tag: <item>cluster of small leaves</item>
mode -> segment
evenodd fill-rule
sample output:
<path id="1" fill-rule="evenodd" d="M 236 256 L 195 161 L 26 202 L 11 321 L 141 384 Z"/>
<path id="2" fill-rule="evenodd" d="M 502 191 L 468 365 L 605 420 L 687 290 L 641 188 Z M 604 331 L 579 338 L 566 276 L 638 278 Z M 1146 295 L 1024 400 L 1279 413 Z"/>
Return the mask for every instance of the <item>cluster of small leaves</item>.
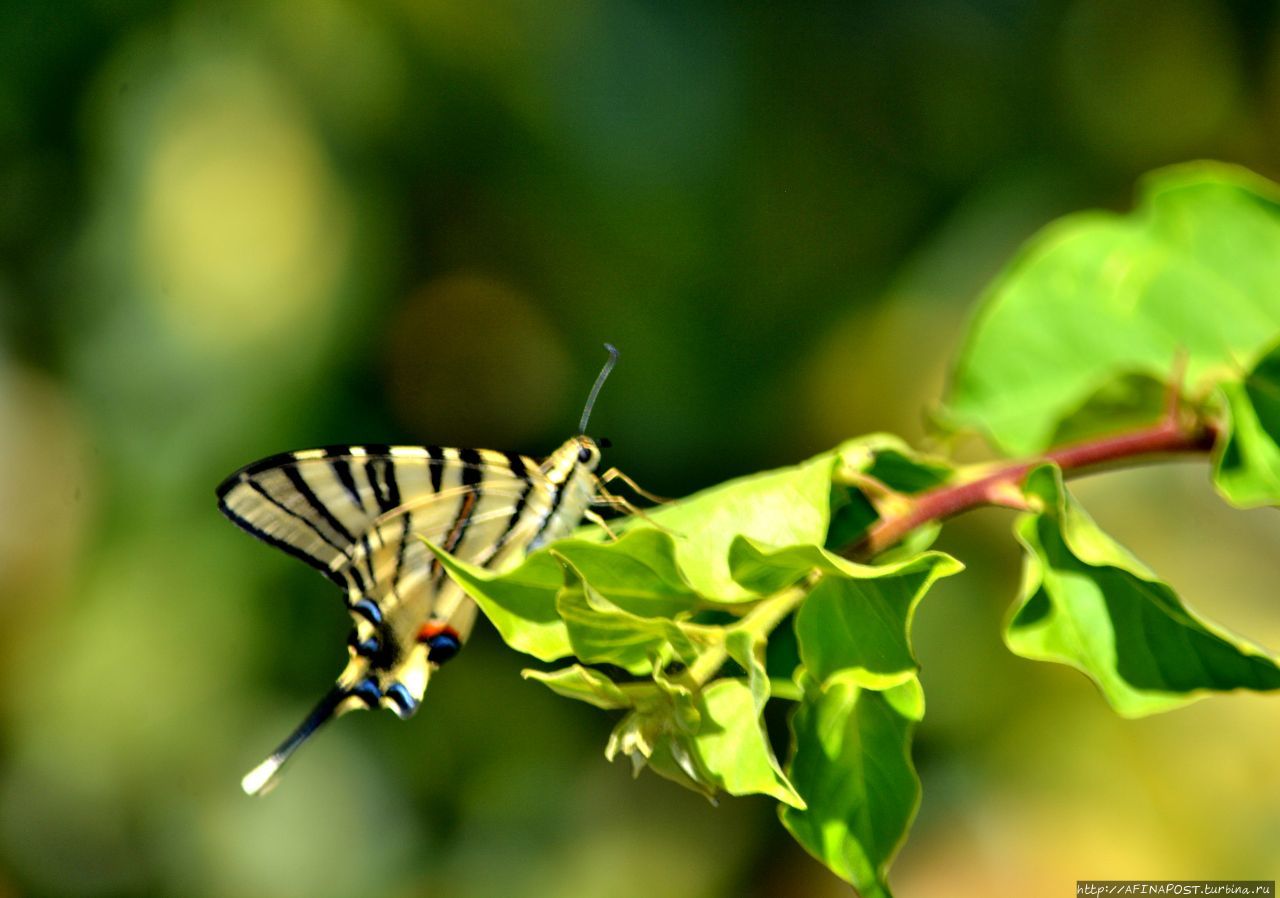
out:
<path id="1" fill-rule="evenodd" d="M 727 483 L 639 518 L 613 543 L 580 538 L 560 541 L 498 576 L 436 551 L 452 575 L 466 588 L 510 645 L 543 661 L 575 659 L 569 666 L 525 672 L 561 695 L 622 713 L 605 750 L 705 794 L 766 794 L 781 802 L 783 821 L 801 843 L 840 875 L 868 889 L 883 881 L 889 861 L 901 842 L 918 803 L 919 786 L 908 755 L 912 729 L 925 710 L 909 635 L 915 607 L 934 581 L 962 569 L 953 558 L 929 550 L 877 566 L 853 563 L 824 547 L 831 524 L 833 488 L 842 510 L 855 507 L 853 491 L 841 484 L 872 466 L 881 453 L 900 469 L 895 484 L 938 481 L 936 464 L 912 461 L 907 448 L 882 437 L 843 446 L 796 466 Z M 797 703 L 790 754 L 780 763 L 762 721 L 765 704 L 779 695 Z M 794 628 L 800 664 L 777 672 L 766 665 L 766 642 L 786 619 Z"/>
<path id="2" fill-rule="evenodd" d="M 707 795 L 763 793 L 779 801 L 782 823 L 807 850 L 867 896 L 888 896 L 887 869 L 908 830 L 921 794 L 909 747 L 925 705 L 910 637 L 914 610 L 933 583 L 962 569 L 949 555 L 927 550 L 939 524 L 931 521 L 868 565 L 842 556 L 878 520 L 906 511 L 920 493 L 964 483 L 974 471 L 916 453 L 895 438 L 877 435 L 844 444 L 803 464 L 726 483 L 629 521 L 621 539 L 601 542 L 598 534 L 558 542 L 499 575 L 437 553 L 511 646 L 557 668 L 525 672 L 558 693 L 619 714 L 607 751 Z M 1129 216 L 1095 213 L 1065 219 L 1035 238 L 992 287 L 959 363 L 946 414 L 954 426 L 981 429 L 1002 452 L 1037 455 L 1061 439 L 1122 429 L 1161 415 L 1161 389 L 1178 357 L 1184 358 L 1191 411 L 1219 429 L 1213 477 L 1224 498 L 1241 505 L 1280 504 L 1280 349 L 1267 351 L 1280 333 L 1280 190 L 1240 169 L 1203 164 L 1159 172 L 1148 181 L 1140 207 Z M 1280 688 L 1277 659 L 1198 617 L 1164 583 L 1098 528 L 1065 490 L 1061 470 L 1045 462 L 1018 483 L 1026 508 L 1013 527 L 1026 552 L 1024 577 L 1004 634 L 1011 650 L 1024 657 L 1073 665 L 1091 678 L 1118 713 L 1137 716 L 1176 707 L 1210 691 Z M 791 702 L 791 743 L 784 752 L 770 743 L 761 715 L 770 700 Z M 793 630 L 799 660 L 773 660 L 768 642 L 784 626 Z"/>

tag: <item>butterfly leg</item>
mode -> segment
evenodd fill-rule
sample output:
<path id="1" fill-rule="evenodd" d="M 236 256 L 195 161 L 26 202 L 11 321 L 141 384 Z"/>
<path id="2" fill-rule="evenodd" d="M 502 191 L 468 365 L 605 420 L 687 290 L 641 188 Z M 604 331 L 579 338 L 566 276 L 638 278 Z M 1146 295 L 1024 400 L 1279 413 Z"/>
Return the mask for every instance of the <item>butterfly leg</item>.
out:
<path id="1" fill-rule="evenodd" d="M 626 498 L 612 494 L 600 487 L 592 501 L 593 505 L 610 508 L 626 514 L 646 518 L 644 510 L 640 508 Z"/>
<path id="2" fill-rule="evenodd" d="M 599 476 L 602 483 L 609 483 L 615 480 L 619 480 L 635 493 L 658 504 L 664 504 L 673 500 L 659 496 L 648 491 L 639 486 L 634 480 L 614 466 Z"/>
<path id="3" fill-rule="evenodd" d="M 582 514 L 586 519 L 601 527 L 612 541 L 616 542 L 619 538 L 615 531 L 610 527 L 605 519 L 599 514 L 592 510 L 588 509 Z"/>
<path id="4" fill-rule="evenodd" d="M 667 527 L 653 520 L 646 512 L 627 499 L 610 493 L 601 487 L 592 501 L 593 505 L 607 507 L 641 518 L 654 527 L 674 537 L 680 537 L 681 535 Z M 589 516 L 596 513 L 588 511 Z"/>

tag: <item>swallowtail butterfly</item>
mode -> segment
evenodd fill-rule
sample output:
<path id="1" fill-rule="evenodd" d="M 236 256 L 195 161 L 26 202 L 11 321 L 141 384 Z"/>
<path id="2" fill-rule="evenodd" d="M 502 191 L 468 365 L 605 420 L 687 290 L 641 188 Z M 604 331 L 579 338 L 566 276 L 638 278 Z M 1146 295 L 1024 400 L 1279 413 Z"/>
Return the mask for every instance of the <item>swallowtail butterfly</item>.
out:
<path id="1" fill-rule="evenodd" d="M 590 392 L 578 433 L 542 462 L 512 452 L 384 445 L 336 446 L 285 453 L 265 458 L 232 474 L 216 489 L 220 510 L 245 531 L 314 567 L 344 591 L 354 624 L 348 643 L 349 659 L 337 682 L 293 733 L 241 782 L 247 794 L 261 794 L 273 786 L 281 766 L 325 722 L 348 711 L 382 706 L 407 719 L 419 706 L 432 673 L 460 650 L 474 623 L 478 607 L 447 574 L 419 536 L 466 561 L 495 571 L 514 564 L 528 552 L 569 533 L 586 517 L 596 518 L 592 503 L 611 503 L 596 474 L 601 446 L 584 432 L 597 393 L 617 358 L 617 350 L 606 343 L 610 356 Z"/>

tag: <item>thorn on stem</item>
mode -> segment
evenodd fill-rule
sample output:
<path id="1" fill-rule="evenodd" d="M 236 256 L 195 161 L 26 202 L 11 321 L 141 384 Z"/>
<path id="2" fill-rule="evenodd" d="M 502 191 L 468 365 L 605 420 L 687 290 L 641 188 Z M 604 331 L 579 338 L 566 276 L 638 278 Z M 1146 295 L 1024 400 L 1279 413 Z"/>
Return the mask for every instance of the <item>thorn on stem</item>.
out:
<path id="1" fill-rule="evenodd" d="M 990 504 L 1022 511 L 1031 511 L 1036 510 L 1032 503 L 1024 493 L 1018 484 L 1005 480 L 1000 480 L 993 483 L 987 492 L 986 499 Z"/>
<path id="2" fill-rule="evenodd" d="M 884 517 L 889 512 L 898 513 L 912 502 L 910 497 L 891 487 L 872 475 L 860 470 L 846 467 L 837 474 L 837 482 L 855 488 L 861 492 L 880 516 Z"/>
<path id="3" fill-rule="evenodd" d="M 1165 396 L 1165 416 L 1167 422 L 1177 425 L 1185 383 L 1189 355 L 1185 347 L 1180 346 L 1175 353 Z"/>

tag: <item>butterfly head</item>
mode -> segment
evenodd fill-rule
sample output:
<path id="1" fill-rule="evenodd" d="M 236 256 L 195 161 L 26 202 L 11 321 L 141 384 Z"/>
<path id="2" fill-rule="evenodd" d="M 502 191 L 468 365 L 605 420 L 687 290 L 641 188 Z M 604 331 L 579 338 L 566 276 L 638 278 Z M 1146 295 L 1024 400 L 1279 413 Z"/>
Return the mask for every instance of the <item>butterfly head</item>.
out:
<path id="1" fill-rule="evenodd" d="M 601 444 L 589 437 L 581 434 L 573 440 L 576 445 L 576 461 L 578 465 L 592 471 L 598 467 L 601 459 Z"/>
<path id="2" fill-rule="evenodd" d="M 601 461 L 601 449 L 609 446 L 608 440 L 596 440 L 585 434 L 590 415 L 600 390 L 618 359 L 618 351 L 613 345 L 605 343 L 609 356 L 592 387 L 579 422 L 579 434 L 565 443 L 543 463 L 542 469 L 556 487 L 562 487 L 571 482 L 575 475 L 594 472 Z"/>
<path id="3" fill-rule="evenodd" d="M 601 446 L 597 441 L 587 435 L 578 435 L 568 440 L 542 462 L 541 472 L 556 489 L 590 489 L 590 484 L 594 479 L 593 473 L 599 466 L 601 459 Z"/>

